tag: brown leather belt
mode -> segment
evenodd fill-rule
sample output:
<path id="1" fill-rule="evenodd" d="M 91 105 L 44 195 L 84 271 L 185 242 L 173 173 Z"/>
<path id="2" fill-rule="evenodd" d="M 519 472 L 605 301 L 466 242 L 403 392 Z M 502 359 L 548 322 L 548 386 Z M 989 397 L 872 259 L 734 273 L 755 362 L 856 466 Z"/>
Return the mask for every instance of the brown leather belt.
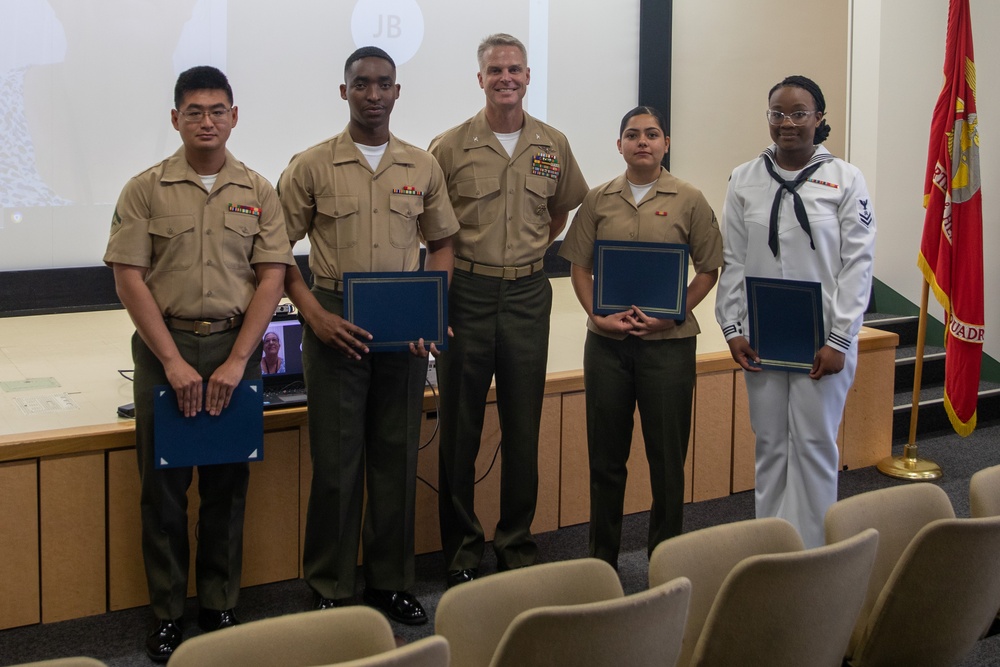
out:
<path id="1" fill-rule="evenodd" d="M 240 326 L 245 318 L 242 314 L 224 319 L 212 321 L 206 320 L 191 320 L 176 318 L 164 318 L 168 328 L 175 331 L 188 332 L 201 336 L 205 336 L 230 330 Z"/>
<path id="2" fill-rule="evenodd" d="M 532 275 L 544 267 L 544 258 L 533 263 L 521 266 L 497 266 L 472 262 L 455 256 L 454 261 L 454 267 L 459 270 L 466 271 L 476 275 L 480 275 L 508 280 L 515 280 Z"/>
<path id="3" fill-rule="evenodd" d="M 313 275 L 313 284 L 318 287 L 335 292 L 335 293 L 342 294 L 344 290 L 344 281 L 336 279 L 327 278 Z"/>

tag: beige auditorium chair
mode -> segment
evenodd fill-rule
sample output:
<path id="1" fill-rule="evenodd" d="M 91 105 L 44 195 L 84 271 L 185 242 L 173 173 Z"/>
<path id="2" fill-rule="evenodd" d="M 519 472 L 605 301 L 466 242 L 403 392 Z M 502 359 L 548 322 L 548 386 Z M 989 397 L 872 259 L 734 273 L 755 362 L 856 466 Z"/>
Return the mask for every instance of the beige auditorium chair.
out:
<path id="1" fill-rule="evenodd" d="M 836 544 L 800 551 L 752 556 L 740 562 L 727 577 L 720 588 L 694 650 L 691 665 L 699 667 L 803 667 L 839 667 L 864 598 L 878 542 L 878 532 L 869 530 Z"/>
<path id="2" fill-rule="evenodd" d="M 970 505 L 971 517 L 976 518 L 995 516 L 1000 516 L 1000 465 L 980 470 L 973 474 L 970 480 Z"/>
<path id="3" fill-rule="evenodd" d="M 879 531 L 879 547 L 869 583 L 867 595 L 849 644 L 847 656 L 852 656 L 876 600 L 901 555 L 916 534 L 931 521 L 955 517 L 951 501 L 943 490 L 934 484 L 923 482 L 902 484 L 859 494 L 839 501 L 830 507 L 825 518 L 825 537 L 828 544 L 848 538 L 868 528 L 873 528 Z"/>
<path id="4" fill-rule="evenodd" d="M 448 640 L 453 667 L 487 667 L 502 636 L 517 615 L 529 609 L 546 606 L 580 604 L 622 597 L 623 591 L 616 571 L 607 562 L 590 558 L 547 563 L 499 573 L 453 587 L 444 593 L 435 611 L 435 632 Z"/>
<path id="5" fill-rule="evenodd" d="M 450 657 L 448 642 L 442 637 L 433 635 L 395 649 L 368 657 L 345 662 L 335 663 L 336 667 L 449 667 Z"/>
<path id="6" fill-rule="evenodd" d="M 106 667 L 105 663 L 90 657 L 70 657 L 68 658 L 61 658 L 21 664 L 15 667 Z"/>
<path id="7" fill-rule="evenodd" d="M 904 551 L 875 602 L 859 640 L 847 663 L 853 667 L 937 667 L 956 664 L 969 652 L 995 617 L 1000 594 L 1000 517 L 972 519 L 942 519 L 931 522 L 921 529 Z"/>
<path id="8" fill-rule="evenodd" d="M 683 575 L 692 581 L 691 598 L 680 658 L 677 664 L 683 666 L 688 665 L 708 614 L 722 583 L 736 565 L 747 557 L 763 554 L 802 551 L 803 543 L 796 529 L 786 520 L 775 518 L 762 518 L 719 525 L 683 534 L 665 541 L 656 546 L 650 558 L 649 571 L 649 585 L 655 587 Z"/>
<path id="9" fill-rule="evenodd" d="M 682 577 L 640 593 L 620 598 L 584 604 L 543 607 L 522 612 L 511 623 L 497 647 L 490 667 L 550 667 L 556 665 L 585 665 L 589 667 L 673 667 L 679 655 L 692 583 L 687 578 Z"/>
<path id="10" fill-rule="evenodd" d="M 980 470 L 973 474 L 970 480 L 970 510 L 972 518 L 978 518 L 994 516 L 1000 516 L 1000 466 L 994 466 Z M 987 635 L 1000 622 L 1000 612 L 998 612 L 993 628 L 987 629 Z M 996 605 L 1000 610 L 1000 599 Z"/>
<path id="11" fill-rule="evenodd" d="M 395 649 L 396 645 L 391 627 L 381 612 L 365 606 L 350 606 L 340 608 L 312 611 L 259 620 L 201 635 L 183 641 L 170 658 L 168 667 L 202 667 L 206 665 L 237 665 L 241 667 L 300 667 L 330 664 L 363 658 Z"/>

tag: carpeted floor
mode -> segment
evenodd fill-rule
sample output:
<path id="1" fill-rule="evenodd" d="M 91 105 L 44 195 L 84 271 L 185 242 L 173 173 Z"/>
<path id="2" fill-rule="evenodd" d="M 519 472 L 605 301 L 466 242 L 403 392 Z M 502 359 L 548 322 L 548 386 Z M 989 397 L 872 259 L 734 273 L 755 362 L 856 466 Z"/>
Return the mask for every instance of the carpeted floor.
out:
<path id="1" fill-rule="evenodd" d="M 143 638 L 152 620 L 147 607 L 76 620 L 0 631 L 0 666 L 64 656 L 87 655 L 98 658 L 112 667 L 148 666 L 152 664 L 143 653 Z M 924 438 L 919 443 L 919 455 L 938 462 L 946 474 L 938 483 L 949 494 L 958 516 L 969 515 L 968 484 L 971 474 L 982 468 L 1000 464 L 1000 424 L 982 427 L 965 439 L 949 433 Z M 302 580 L 295 580 L 245 589 L 240 597 L 239 616 L 244 622 L 309 609 L 311 594 Z M 619 571 L 626 594 L 644 590 L 647 585 L 646 539 L 648 520 L 644 513 L 626 517 Z M 433 633 L 433 612 L 444 590 L 443 565 L 440 553 L 417 557 L 417 582 L 412 591 L 421 600 L 431 617 L 427 625 L 414 628 L 393 624 L 397 634 L 408 642 Z M 686 505 L 685 510 L 685 531 L 753 517 L 753 493 L 747 492 L 720 499 Z M 584 557 L 587 549 L 587 526 L 581 525 L 539 535 L 538 540 L 543 560 L 550 561 Z M 883 476 L 874 468 L 843 471 L 840 482 L 840 497 L 846 497 L 877 488 L 906 483 Z M 960 667 L 1000 666 L 1000 639 L 1000 635 L 981 640 Z M 486 575 L 495 571 L 495 560 L 491 554 L 485 559 L 481 572 Z M 186 617 L 193 620 L 197 610 L 193 601 L 189 601 Z M 200 633 L 192 622 L 188 637 Z M 902 454 L 902 446 L 896 446 L 894 454 Z"/>

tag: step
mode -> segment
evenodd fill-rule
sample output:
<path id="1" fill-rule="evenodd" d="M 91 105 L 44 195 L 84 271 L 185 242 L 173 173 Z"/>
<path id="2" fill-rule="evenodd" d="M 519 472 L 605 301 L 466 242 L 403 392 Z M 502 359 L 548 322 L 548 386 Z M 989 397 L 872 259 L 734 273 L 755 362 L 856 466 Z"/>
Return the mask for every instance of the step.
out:
<path id="1" fill-rule="evenodd" d="M 930 386 L 924 385 L 921 389 L 919 402 L 917 431 L 918 435 L 944 430 L 953 430 L 944 407 L 944 386 Z M 977 426 L 1000 420 L 1000 384 L 981 381 L 977 406 Z M 894 395 L 893 422 L 893 442 L 904 442 L 908 439 L 912 404 L 912 390 L 905 392 L 899 392 Z"/>
<path id="2" fill-rule="evenodd" d="M 912 346 L 916 344 L 919 322 L 919 316 L 905 316 L 881 313 L 866 313 L 864 317 L 864 325 L 869 327 L 891 332 L 899 335 L 899 346 Z"/>
<path id="3" fill-rule="evenodd" d="M 896 392 L 907 392 L 912 393 L 916 364 L 916 346 L 902 346 L 896 348 L 894 388 Z M 923 357 L 921 386 L 926 387 L 943 384 L 945 375 L 945 351 L 943 347 L 931 346 L 925 346 Z"/>

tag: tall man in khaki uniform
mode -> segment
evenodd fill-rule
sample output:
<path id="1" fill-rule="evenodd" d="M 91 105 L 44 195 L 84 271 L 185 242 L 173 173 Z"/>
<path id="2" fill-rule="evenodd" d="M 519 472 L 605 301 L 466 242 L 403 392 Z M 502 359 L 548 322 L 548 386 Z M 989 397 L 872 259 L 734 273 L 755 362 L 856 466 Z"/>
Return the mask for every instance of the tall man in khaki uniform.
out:
<path id="1" fill-rule="evenodd" d="M 497 34 L 485 38 L 478 48 L 479 82 L 486 95 L 486 107 L 474 117 L 434 139 L 429 150 L 438 160 L 448 181 L 449 196 L 462 228 L 455 239 L 455 273 L 450 292 L 449 317 L 455 336 L 439 359 L 437 371 L 441 394 L 440 419 L 439 513 L 449 586 L 476 578 L 484 548 L 484 532 L 474 512 L 475 461 L 480 447 L 487 393 L 494 376 L 502 437 L 501 510 L 494 541 L 499 570 L 532 565 L 538 552 L 530 531 L 537 498 L 537 450 L 545 379 L 552 292 L 542 268 L 544 252 L 565 226 L 568 214 L 589 191 L 564 134 L 526 114 L 521 104 L 531 77 L 523 44 L 511 35 Z"/>
<path id="2" fill-rule="evenodd" d="M 136 446 L 141 482 L 142 545 L 151 605 L 159 624 L 146 639 L 146 651 L 154 661 L 165 662 L 181 642 L 189 557 L 186 493 L 192 479 L 192 468 L 154 469 L 153 386 L 167 383 L 177 392 L 179 410 L 190 418 L 203 409 L 216 416 L 228 406 L 234 387 L 242 380 L 260 377 L 261 338 L 281 296 L 286 265 L 293 262 L 278 199 L 269 182 L 230 155 L 225 146 L 239 116 L 226 75 L 212 67 L 195 67 L 179 75 L 171 119 L 184 145 L 174 155 L 131 179 L 122 192 L 115 211 L 105 261 L 114 268 L 117 291 L 137 330 L 132 340 L 136 415 Z M 212 630 L 237 624 L 234 611 L 240 587 L 243 519 L 249 472 L 248 463 L 199 467 L 199 525 L 196 564 L 197 593 L 201 609 L 197 621 L 204 630 Z"/>
<path id="3" fill-rule="evenodd" d="M 311 291 L 296 267 L 287 272 L 285 289 L 304 319 L 303 362 L 309 397 L 309 425 L 313 472 L 303 555 L 303 572 L 320 608 L 339 606 L 354 595 L 365 479 L 368 493 L 363 525 L 365 601 L 403 624 L 426 623 L 426 615 L 418 600 L 407 591 L 414 581 L 414 516 L 417 454 L 428 355 L 421 339 L 409 352 L 368 352 L 369 333 L 343 319 L 343 276 L 345 272 L 418 271 L 421 238 L 427 245 L 426 269 L 452 272 L 453 260 L 451 237 L 458 229 L 440 167 L 427 152 L 399 140 L 389 132 L 389 117 L 400 91 L 392 58 L 379 48 L 363 47 L 347 58 L 341 95 L 350 105 L 350 121 L 344 132 L 295 156 L 279 180 L 279 191 L 292 243 L 308 235 L 311 243 L 310 266 L 314 281 Z"/>

